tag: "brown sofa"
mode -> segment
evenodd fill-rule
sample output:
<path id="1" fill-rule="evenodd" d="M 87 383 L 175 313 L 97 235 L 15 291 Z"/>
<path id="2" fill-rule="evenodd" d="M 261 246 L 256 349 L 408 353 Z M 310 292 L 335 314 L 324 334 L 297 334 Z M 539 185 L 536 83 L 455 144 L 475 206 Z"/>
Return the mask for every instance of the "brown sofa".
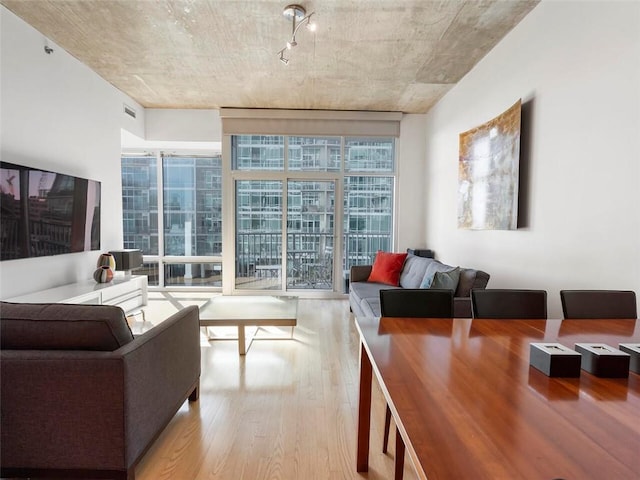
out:
<path id="1" fill-rule="evenodd" d="M 17 304 L 0 302 L 1 435 L 0 440 L 1 477 L 109 478 L 134 480 L 136 464 L 187 398 L 191 401 L 197 400 L 200 374 L 199 316 L 197 306 L 187 307 L 143 334 L 134 338 L 121 308 L 111 306 L 51 304 Z"/>

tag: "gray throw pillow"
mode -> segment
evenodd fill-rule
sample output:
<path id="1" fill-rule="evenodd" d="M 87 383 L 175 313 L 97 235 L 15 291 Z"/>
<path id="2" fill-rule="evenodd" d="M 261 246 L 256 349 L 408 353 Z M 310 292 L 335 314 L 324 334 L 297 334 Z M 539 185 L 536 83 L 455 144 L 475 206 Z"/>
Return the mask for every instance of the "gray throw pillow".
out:
<path id="1" fill-rule="evenodd" d="M 442 263 L 434 259 L 427 267 L 422 281 L 419 288 L 430 288 L 434 278 L 436 272 L 443 272 L 453 270 L 455 267 L 448 265 Z"/>
<path id="2" fill-rule="evenodd" d="M 434 289 L 446 289 L 456 291 L 459 280 L 460 274 L 460 269 L 461 268 L 457 267 L 452 270 L 444 272 L 436 272 L 433 280 L 429 288 Z"/>

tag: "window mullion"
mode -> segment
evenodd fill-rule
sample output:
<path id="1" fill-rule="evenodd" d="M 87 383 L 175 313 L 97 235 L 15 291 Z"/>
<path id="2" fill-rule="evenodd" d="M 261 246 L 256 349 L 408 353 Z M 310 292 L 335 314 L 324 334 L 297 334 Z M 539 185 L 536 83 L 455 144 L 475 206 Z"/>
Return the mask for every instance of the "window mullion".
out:
<path id="1" fill-rule="evenodd" d="M 165 285 L 164 278 L 164 265 L 163 261 L 164 255 L 164 184 L 163 175 L 164 167 L 163 158 L 164 156 L 162 152 L 156 151 L 156 157 L 157 167 L 156 171 L 158 188 L 157 186 L 158 230 L 158 287 L 162 289 Z"/>

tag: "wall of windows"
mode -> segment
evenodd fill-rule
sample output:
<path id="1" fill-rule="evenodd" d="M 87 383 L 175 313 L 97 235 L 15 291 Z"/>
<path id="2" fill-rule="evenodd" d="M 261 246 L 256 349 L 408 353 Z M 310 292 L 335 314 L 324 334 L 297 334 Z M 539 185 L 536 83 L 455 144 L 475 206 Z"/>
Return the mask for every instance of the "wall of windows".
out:
<path id="1" fill-rule="evenodd" d="M 393 243 L 393 207 L 395 176 L 395 142 L 393 138 L 322 137 L 269 135 L 232 135 L 230 156 L 236 203 L 235 210 L 235 289 L 258 290 L 289 290 L 304 289 L 345 291 L 349 268 L 353 265 L 371 263 L 377 250 L 391 250 Z M 342 211 L 336 212 L 336 195 L 341 199 Z M 340 252 L 337 259 L 333 252 Z"/>
<path id="2" fill-rule="evenodd" d="M 228 166 L 223 165 L 222 156 L 164 155 L 160 152 L 122 155 L 124 248 L 139 248 L 144 252 L 145 267 L 140 273 L 149 275 L 150 285 L 160 287 L 223 287 L 228 294 L 238 290 L 345 292 L 351 265 L 372 263 L 377 251 L 393 249 L 395 168 L 395 137 L 294 136 L 276 135 L 230 135 L 229 139 Z M 223 276 L 223 264 L 229 272 Z M 223 201 L 223 190 L 228 192 Z"/>
<path id="3" fill-rule="evenodd" d="M 193 286 L 222 287 L 222 165 L 220 156 L 170 156 L 157 152 L 151 155 L 122 155 L 123 219 L 124 248 L 137 248 L 142 250 L 145 261 L 144 269 L 138 273 L 149 275 L 149 284 L 153 286 Z"/>

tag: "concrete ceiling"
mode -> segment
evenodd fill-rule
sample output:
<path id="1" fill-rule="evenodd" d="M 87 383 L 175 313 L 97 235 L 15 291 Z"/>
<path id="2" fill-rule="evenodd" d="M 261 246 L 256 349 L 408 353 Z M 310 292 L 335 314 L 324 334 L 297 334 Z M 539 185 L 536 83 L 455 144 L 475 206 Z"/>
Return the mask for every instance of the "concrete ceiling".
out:
<path id="1" fill-rule="evenodd" d="M 216 108 L 223 107 L 394 111 L 410 113 L 425 113 L 536 6 L 540 0 L 321 0 L 300 2 L 307 12 L 315 11 L 317 30 L 314 34 L 301 27 L 297 35 L 298 46 L 288 52 L 289 65 L 280 62 L 277 53 L 291 37 L 291 23 L 282 14 L 287 1 L 259 0 L 250 1 L 186 0 L 0 0 L 3 5 L 119 89 L 147 108 Z"/>

